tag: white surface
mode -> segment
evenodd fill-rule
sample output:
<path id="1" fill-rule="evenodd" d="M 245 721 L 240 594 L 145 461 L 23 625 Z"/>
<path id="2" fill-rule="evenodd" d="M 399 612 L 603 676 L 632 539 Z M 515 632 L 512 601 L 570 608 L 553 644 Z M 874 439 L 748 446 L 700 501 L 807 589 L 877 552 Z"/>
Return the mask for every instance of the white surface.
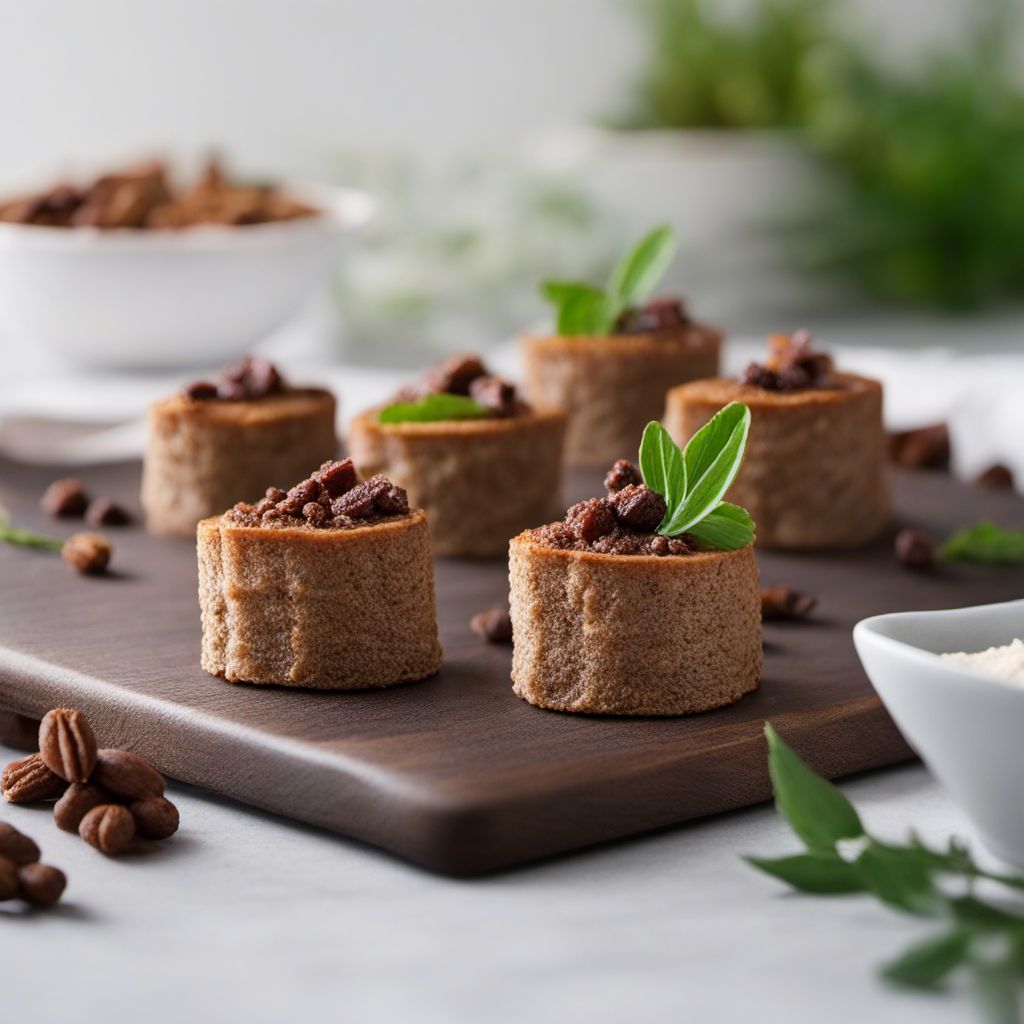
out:
<path id="1" fill-rule="evenodd" d="M 1024 732 L 1024 691 L 1019 685 L 936 656 L 947 651 L 978 651 L 1007 642 L 1019 635 L 1024 617 L 1024 600 L 942 611 L 896 613 L 876 616 L 857 624 L 853 639 L 870 680 L 904 736 L 955 798 L 995 856 L 1024 869 L 1024 792 L 1019 785 L 1021 737 Z"/>
<path id="2" fill-rule="evenodd" d="M 874 979 L 873 968 L 928 931 L 926 926 L 863 897 L 814 898 L 785 895 L 783 887 L 742 863 L 743 853 L 774 855 L 796 850 L 796 841 L 770 808 L 753 809 L 491 878 L 462 882 L 430 876 L 378 852 L 179 787 L 171 788 L 184 822 L 179 836 L 152 853 L 112 862 L 53 826 L 47 811 L 5 806 L 0 816 L 35 837 L 48 860 L 65 869 L 71 882 L 62 909 L 13 921 L 14 904 L 0 905 L 0 974 L 5 1022 L 98 1024 L 132 1019 L 154 1024 L 215 1021 L 291 1024 L 302 1020 L 495 1024 L 618 1024 L 623 1021 L 786 1024 L 948 1024 L 972 1020 L 965 997 L 933 998 L 895 992 Z M 937 842 L 953 831 L 969 836 L 962 820 L 919 767 L 874 774 L 843 786 L 881 836 L 903 837 L 911 824 Z"/>

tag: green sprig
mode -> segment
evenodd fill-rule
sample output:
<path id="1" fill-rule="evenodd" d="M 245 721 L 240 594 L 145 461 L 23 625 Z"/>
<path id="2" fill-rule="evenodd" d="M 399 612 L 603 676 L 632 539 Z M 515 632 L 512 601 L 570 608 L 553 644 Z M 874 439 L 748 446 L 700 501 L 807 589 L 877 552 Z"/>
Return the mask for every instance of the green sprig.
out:
<path id="1" fill-rule="evenodd" d="M 815 774 L 766 722 L 770 772 L 778 810 L 804 844 L 807 851 L 779 858 L 745 857 L 748 863 L 799 891 L 817 895 L 867 892 L 893 908 L 942 922 L 942 928 L 881 967 L 880 976 L 894 984 L 924 991 L 938 991 L 956 971 L 967 972 L 980 1015 L 992 1024 L 1017 1024 L 1019 1017 L 1019 990 L 1024 977 L 1024 918 L 980 899 L 971 891 L 978 878 L 1014 889 L 1024 888 L 1024 878 L 986 872 L 976 864 L 965 846 L 951 839 L 945 851 L 929 849 L 914 833 L 906 845 L 883 842 L 867 832 L 855 808 L 833 784 Z M 941 882 L 949 878 L 959 878 L 967 895 L 948 896 Z"/>
<path id="2" fill-rule="evenodd" d="M 4 522 L 0 521 L 0 541 L 23 547 L 48 550 L 59 550 L 64 546 L 62 540 L 35 533 L 31 531 L 11 526 Z"/>
<path id="3" fill-rule="evenodd" d="M 984 564 L 1007 565 L 1024 563 L 1024 530 L 1004 529 L 986 520 L 957 532 L 947 539 L 939 552 L 945 560 L 974 562 Z"/>
<path id="4" fill-rule="evenodd" d="M 432 422 L 484 418 L 490 416 L 490 410 L 467 396 L 445 393 L 427 394 L 414 402 L 400 402 L 392 404 L 382 409 L 378 415 L 379 422 L 383 424 L 393 424 L 407 422 Z"/>

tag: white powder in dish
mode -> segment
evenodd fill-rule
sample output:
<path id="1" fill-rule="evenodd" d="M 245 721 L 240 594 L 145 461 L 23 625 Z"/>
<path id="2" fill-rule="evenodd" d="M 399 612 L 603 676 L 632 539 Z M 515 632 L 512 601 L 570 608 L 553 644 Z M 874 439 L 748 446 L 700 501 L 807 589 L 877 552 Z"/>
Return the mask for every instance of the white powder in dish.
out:
<path id="1" fill-rule="evenodd" d="M 1014 683 L 1024 685 L 1024 640 L 1014 639 L 1009 645 L 991 648 L 975 653 L 960 652 L 944 653 L 941 657 L 968 669 Z"/>

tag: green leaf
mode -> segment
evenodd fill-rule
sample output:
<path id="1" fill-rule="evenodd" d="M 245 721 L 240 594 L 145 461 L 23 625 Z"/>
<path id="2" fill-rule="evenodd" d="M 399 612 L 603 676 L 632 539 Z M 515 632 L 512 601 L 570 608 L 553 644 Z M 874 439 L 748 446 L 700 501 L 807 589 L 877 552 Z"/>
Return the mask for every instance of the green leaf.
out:
<path id="1" fill-rule="evenodd" d="M 720 502 L 703 520 L 690 526 L 688 533 L 709 547 L 719 550 L 735 550 L 746 546 L 754 540 L 754 524 L 746 510 L 739 506 L 726 502 Z"/>
<path id="2" fill-rule="evenodd" d="M 813 853 L 834 853 L 836 843 L 841 839 L 861 837 L 865 832 L 856 810 L 837 788 L 811 770 L 805 763 L 779 736 L 771 725 L 765 722 L 765 731 L 769 752 L 769 769 L 774 789 L 777 809 Z"/>
<path id="3" fill-rule="evenodd" d="M 390 405 L 381 410 L 378 416 L 379 423 L 392 424 L 408 422 L 429 422 L 484 418 L 491 414 L 486 407 L 467 397 L 448 393 L 428 394 L 415 402 L 401 402 Z"/>
<path id="4" fill-rule="evenodd" d="M 647 425 L 642 436 L 639 452 L 640 469 L 646 486 L 658 492 L 664 499 L 667 507 L 665 520 L 668 520 L 685 499 L 687 491 L 687 471 L 682 451 L 658 421 L 651 421 Z"/>
<path id="5" fill-rule="evenodd" d="M 0 523 L 0 541 L 19 546 L 47 550 L 60 550 L 63 546 L 63 540 L 38 534 L 34 532 Z"/>
<path id="6" fill-rule="evenodd" d="M 629 252 L 620 261 L 613 271 L 608 286 L 608 294 L 617 299 L 621 308 L 635 306 L 645 301 L 661 279 L 674 257 L 677 246 L 674 231 L 670 225 L 662 225 L 649 233 Z"/>
<path id="7" fill-rule="evenodd" d="M 972 989 L 975 1002 L 983 1018 L 991 1024 L 1020 1024 L 1019 992 L 1020 978 L 1013 964 L 1007 961 L 993 963 L 975 962 L 972 971 Z"/>
<path id="8" fill-rule="evenodd" d="M 935 912 L 943 900 L 932 881 L 927 860 L 916 851 L 910 848 L 891 847 L 871 840 L 856 860 L 855 865 L 865 887 L 885 902 L 911 913 L 926 914 Z"/>
<path id="9" fill-rule="evenodd" d="M 604 335 L 610 332 L 621 309 L 610 297 L 598 289 L 583 283 L 548 281 L 541 285 L 541 294 L 556 307 L 556 331 L 560 336 Z"/>
<path id="10" fill-rule="evenodd" d="M 884 966 L 880 975 L 890 982 L 922 990 L 936 990 L 952 971 L 966 961 L 970 946 L 970 937 L 965 931 L 955 930 L 932 937 L 912 946 L 897 958 Z"/>
<path id="11" fill-rule="evenodd" d="M 749 856 L 743 858 L 753 866 L 803 892 L 826 894 L 846 893 L 863 891 L 864 887 L 853 865 L 832 854 L 805 853 L 774 859 L 768 859 Z"/>
<path id="12" fill-rule="evenodd" d="M 716 508 L 735 478 L 742 463 L 750 422 L 750 411 L 744 403 L 732 402 L 722 409 L 706 424 L 692 436 L 682 454 L 687 473 L 688 489 L 685 499 L 659 531 L 668 536 L 686 532 Z"/>
<path id="13" fill-rule="evenodd" d="M 961 530 L 951 536 L 942 546 L 940 554 L 945 559 L 1000 565 L 1018 564 L 1024 562 L 1024 530 L 1004 529 L 986 520 L 973 526 Z"/>

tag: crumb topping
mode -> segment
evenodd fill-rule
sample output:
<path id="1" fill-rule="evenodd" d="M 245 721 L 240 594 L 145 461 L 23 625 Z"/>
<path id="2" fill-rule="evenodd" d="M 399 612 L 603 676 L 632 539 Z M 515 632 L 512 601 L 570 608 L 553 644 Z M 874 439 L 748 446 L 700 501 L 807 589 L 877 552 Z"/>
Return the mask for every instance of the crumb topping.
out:
<path id="1" fill-rule="evenodd" d="M 743 383 L 767 390 L 786 393 L 809 389 L 822 389 L 835 387 L 837 383 L 832 358 L 827 354 L 813 348 L 810 332 L 802 328 L 792 334 L 774 333 L 769 340 L 770 353 L 763 363 L 754 362 L 748 365 L 741 379 Z"/>
<path id="2" fill-rule="evenodd" d="M 213 381 L 197 380 L 185 386 L 181 393 L 187 398 L 194 401 L 222 400 L 231 401 L 249 401 L 284 392 L 287 388 L 285 381 L 273 363 L 261 357 L 246 356 L 238 362 L 222 370 Z"/>
<path id="3" fill-rule="evenodd" d="M 626 335 L 666 332 L 679 330 L 690 325 L 691 321 L 683 302 L 676 298 L 653 298 L 641 306 L 628 308 L 619 316 L 614 327 L 614 333 Z"/>
<path id="4" fill-rule="evenodd" d="M 449 357 L 428 370 L 422 377 L 403 388 L 395 397 L 395 402 L 413 402 L 434 394 L 451 394 L 470 398 L 485 408 L 492 417 L 510 417 L 526 408 L 519 399 L 516 386 L 506 379 L 490 372 L 479 357 L 474 355 L 460 354 Z"/>

